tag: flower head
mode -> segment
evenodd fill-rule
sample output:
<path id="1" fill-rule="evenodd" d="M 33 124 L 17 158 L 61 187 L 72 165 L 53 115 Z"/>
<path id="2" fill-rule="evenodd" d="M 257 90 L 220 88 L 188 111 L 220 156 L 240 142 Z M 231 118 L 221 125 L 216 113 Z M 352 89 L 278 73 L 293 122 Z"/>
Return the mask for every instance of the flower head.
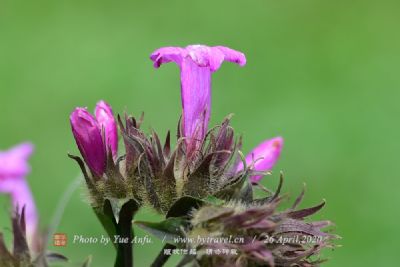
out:
<path id="1" fill-rule="evenodd" d="M 7 151 L 0 151 L 0 193 L 5 193 L 10 195 L 11 197 L 14 209 L 18 211 L 25 207 L 27 231 L 28 240 L 31 240 L 37 231 L 38 218 L 36 208 L 31 191 L 25 177 L 30 171 L 30 167 L 28 163 L 28 160 L 34 149 L 32 144 L 28 143 L 23 143 L 12 148 Z"/>
<path id="2" fill-rule="evenodd" d="M 197 256 L 192 258 L 192 266 L 284 266 L 317 267 L 322 262 L 318 258 L 322 249 L 335 247 L 333 241 L 339 237 L 331 233 L 331 229 L 324 229 L 333 224 L 329 221 L 312 221 L 309 217 L 324 208 L 325 202 L 309 208 L 297 209 L 304 196 L 304 191 L 298 196 L 291 208 L 285 210 L 280 208 L 283 199 L 279 192 L 283 182 L 282 178 L 277 192 L 272 196 L 267 196 L 245 204 L 233 201 L 217 204 L 206 203 L 198 209 L 193 209 L 191 215 L 191 223 L 185 232 L 186 238 L 194 240 L 187 247 L 197 249 Z M 234 249 L 234 253 L 225 254 L 221 253 L 207 253 L 208 250 L 221 251 Z M 226 241 L 233 236 L 241 242 L 232 242 Z M 314 238 L 315 242 L 304 241 Z"/>
<path id="3" fill-rule="evenodd" d="M 263 172 L 271 170 L 276 163 L 280 155 L 283 144 L 283 137 L 276 137 L 271 139 L 270 139 L 263 142 L 255 148 L 247 155 L 245 160 L 247 165 L 251 167 L 253 171 L 259 172 Z M 252 175 L 249 179 L 253 182 L 258 182 L 264 175 Z M 241 161 L 237 168 L 238 172 L 244 169 L 244 165 Z"/>
<path id="4" fill-rule="evenodd" d="M 96 118 L 88 112 L 86 108 L 77 108 L 71 113 L 70 120 L 72 131 L 78 147 L 86 163 L 90 169 L 96 176 L 101 177 L 104 173 L 106 169 L 107 157 L 107 153 L 111 153 L 115 161 L 117 154 L 118 139 L 116 123 L 115 123 L 111 107 L 105 101 L 100 101 L 97 105 L 95 110 Z"/>
<path id="5" fill-rule="evenodd" d="M 220 46 L 210 47 L 202 45 L 190 45 L 185 48 L 177 47 L 165 47 L 158 49 L 152 53 L 150 58 L 154 63 L 154 67 L 159 68 L 163 63 L 174 62 L 180 67 L 182 104 L 183 112 L 183 135 L 187 138 L 187 150 L 189 154 L 198 148 L 201 141 L 205 136 L 208 128 L 211 106 L 211 73 L 217 71 L 220 67 L 223 61 L 229 61 L 244 66 L 247 62 L 244 54 L 226 47 Z"/>

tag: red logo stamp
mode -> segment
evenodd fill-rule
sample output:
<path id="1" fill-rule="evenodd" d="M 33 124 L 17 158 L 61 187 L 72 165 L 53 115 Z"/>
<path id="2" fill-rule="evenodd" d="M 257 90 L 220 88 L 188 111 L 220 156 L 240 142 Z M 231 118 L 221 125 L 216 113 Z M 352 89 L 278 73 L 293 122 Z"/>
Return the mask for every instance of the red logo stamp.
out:
<path id="1" fill-rule="evenodd" d="M 53 236 L 53 245 L 59 247 L 65 247 L 67 244 L 67 235 L 63 233 L 55 233 Z"/>

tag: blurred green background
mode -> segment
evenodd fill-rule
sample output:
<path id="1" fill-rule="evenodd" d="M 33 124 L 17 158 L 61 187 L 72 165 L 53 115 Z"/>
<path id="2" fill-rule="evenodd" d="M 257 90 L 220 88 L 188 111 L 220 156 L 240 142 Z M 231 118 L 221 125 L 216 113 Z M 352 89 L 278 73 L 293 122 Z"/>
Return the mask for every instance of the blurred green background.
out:
<path id="1" fill-rule="evenodd" d="M 305 181 L 308 190 L 303 206 L 314 204 L 325 198 L 328 206 L 315 218 L 333 219 L 337 226 L 336 231 L 344 238 L 339 242 L 343 247 L 323 254 L 331 260 L 324 266 L 397 266 L 399 210 L 399 172 L 400 128 L 399 124 L 400 76 L 400 1 L 379 0 L 336 1 L 319 0 L 199 1 L 112 1 L 98 0 L 62 1 L 40 0 L 34 1 L 0 0 L 0 149 L 5 149 L 22 141 L 31 140 L 37 149 L 31 160 L 32 173 L 28 178 L 37 202 L 43 227 L 49 223 L 61 195 L 79 172 L 77 165 L 66 156 L 67 152 L 78 153 L 70 131 L 68 116 L 75 106 L 88 106 L 91 111 L 98 99 L 106 99 L 117 113 L 127 111 L 135 115 L 145 110 L 145 129 L 155 128 L 163 137 L 168 129 L 174 130 L 180 113 L 179 72 L 175 65 L 170 64 L 154 70 L 148 54 L 160 46 L 184 46 L 191 44 L 225 45 L 243 51 L 249 63 L 243 69 L 227 62 L 213 77 L 213 97 L 212 124 L 218 123 L 229 113 L 235 113 L 233 122 L 236 132 L 244 135 L 244 152 L 248 151 L 264 139 L 280 135 L 285 138 L 284 151 L 273 176 L 264 179 L 264 186 L 275 187 L 279 169 L 286 173 L 285 191 L 294 198 Z M 70 235 L 101 236 L 103 231 L 85 200 L 82 188 L 74 194 L 57 229 Z M 72 266 L 77 266 L 89 253 L 94 256 L 94 266 L 112 266 L 114 250 L 100 245 L 78 245 L 70 243 L 66 248 L 54 249 L 70 257 Z M 136 248 L 136 266 L 148 266 L 160 247 L 160 243 Z M 0 226 L 8 232 L 8 198 L 0 196 Z M 158 216 L 148 208 L 138 215 L 139 219 L 159 220 Z"/>

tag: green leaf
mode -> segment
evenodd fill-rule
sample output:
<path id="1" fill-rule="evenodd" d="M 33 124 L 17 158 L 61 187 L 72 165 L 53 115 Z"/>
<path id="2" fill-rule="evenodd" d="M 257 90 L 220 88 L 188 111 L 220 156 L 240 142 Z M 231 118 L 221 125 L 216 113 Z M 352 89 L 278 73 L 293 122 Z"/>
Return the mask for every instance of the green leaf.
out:
<path id="1" fill-rule="evenodd" d="M 120 219 L 121 214 L 121 210 L 123 206 L 133 201 L 134 204 L 130 205 L 130 209 L 132 209 L 134 214 L 138 209 L 138 205 L 135 200 L 128 199 L 123 201 L 106 199 L 103 206 L 102 210 L 94 209 L 94 212 L 109 236 L 112 241 L 117 233 L 118 222 Z M 117 244 L 113 243 L 114 246 L 117 250 Z"/>
<path id="2" fill-rule="evenodd" d="M 98 219 L 101 223 L 103 227 L 106 231 L 110 238 L 113 240 L 115 235 L 116 235 L 116 220 L 114 219 L 112 206 L 109 200 L 105 200 L 104 205 L 102 210 L 94 209 L 93 209 Z M 113 243 L 114 246 L 117 250 L 117 244 Z"/>
<path id="3" fill-rule="evenodd" d="M 184 229 L 188 226 L 189 223 L 187 219 L 182 217 L 172 217 L 160 222 L 153 222 L 139 221 L 133 222 L 141 228 L 157 237 L 162 240 L 169 243 L 175 243 L 174 238 L 183 237 L 184 233 Z"/>
<path id="4" fill-rule="evenodd" d="M 221 205 L 225 203 L 225 201 L 215 196 L 209 195 L 211 196 L 207 196 L 204 200 L 206 202 L 213 205 L 217 205 L 217 206 Z"/>
<path id="5" fill-rule="evenodd" d="M 65 256 L 61 254 L 54 252 L 50 252 L 46 253 L 46 259 L 50 262 L 67 262 L 68 260 L 69 259 Z"/>
<path id="6" fill-rule="evenodd" d="M 108 199 L 111 205 L 112 210 L 113 214 L 113 216 L 117 224 L 119 223 L 119 218 L 121 210 L 124 205 L 130 201 L 130 199 L 108 198 L 110 199 Z"/>

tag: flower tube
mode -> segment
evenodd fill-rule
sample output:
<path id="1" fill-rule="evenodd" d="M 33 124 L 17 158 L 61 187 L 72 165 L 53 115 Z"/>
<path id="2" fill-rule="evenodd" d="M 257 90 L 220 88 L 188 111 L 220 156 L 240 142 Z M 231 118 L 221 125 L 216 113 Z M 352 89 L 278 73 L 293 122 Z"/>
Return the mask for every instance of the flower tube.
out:
<path id="1" fill-rule="evenodd" d="M 226 47 L 220 46 L 209 47 L 202 45 L 190 45 L 185 48 L 177 47 L 165 47 L 158 49 L 151 54 L 150 58 L 154 63 L 154 67 L 158 69 L 163 63 L 174 62 L 180 67 L 181 89 L 183 115 L 182 135 L 187 138 L 187 151 L 189 155 L 196 150 L 207 133 L 210 116 L 211 106 L 211 74 L 219 69 L 223 61 L 227 61 L 235 63 L 243 67 L 246 63 L 246 59 L 244 54 Z"/>

